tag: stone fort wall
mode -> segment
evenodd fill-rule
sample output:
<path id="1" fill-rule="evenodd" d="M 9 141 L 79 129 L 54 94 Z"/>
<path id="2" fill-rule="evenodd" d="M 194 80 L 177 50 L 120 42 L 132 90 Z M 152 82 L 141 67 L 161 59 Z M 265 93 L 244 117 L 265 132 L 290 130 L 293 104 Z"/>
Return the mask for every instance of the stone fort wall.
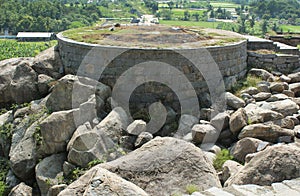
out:
<path id="1" fill-rule="evenodd" d="M 169 49 L 151 49 L 129 48 L 125 48 L 127 51 L 113 59 L 103 71 L 99 80 L 103 83 L 113 87 L 117 79 L 127 70 L 139 63 L 150 61 L 159 61 L 169 64 L 173 66 L 186 76 L 186 77 L 193 86 L 201 103 L 206 106 L 210 104 L 209 102 L 208 87 L 203 76 L 188 59 Z M 247 69 L 247 41 L 244 40 L 237 43 L 225 45 L 226 46 L 214 46 L 206 47 L 214 61 L 215 61 L 223 77 L 223 80 L 227 90 L 238 81 L 245 76 Z M 120 47 L 110 46 L 104 46 L 79 42 L 65 38 L 61 33 L 57 35 L 60 56 L 64 65 L 66 75 L 67 74 L 76 74 L 81 64 L 86 63 L 97 64 L 97 59 L 102 58 L 101 56 L 108 54 L 108 51 L 120 50 Z M 136 87 L 135 96 L 131 97 L 133 102 L 141 102 L 141 104 L 154 101 L 163 97 L 164 100 L 174 108 L 178 108 L 177 98 L 169 87 L 153 82 L 152 82 Z M 180 51 L 187 52 L 198 49 L 179 49 Z M 97 52 L 92 54 L 90 50 L 96 50 Z M 203 51 L 203 48 L 199 48 L 200 52 Z M 175 80 L 178 76 L 174 75 Z M 185 90 L 183 86 L 182 90 Z"/>

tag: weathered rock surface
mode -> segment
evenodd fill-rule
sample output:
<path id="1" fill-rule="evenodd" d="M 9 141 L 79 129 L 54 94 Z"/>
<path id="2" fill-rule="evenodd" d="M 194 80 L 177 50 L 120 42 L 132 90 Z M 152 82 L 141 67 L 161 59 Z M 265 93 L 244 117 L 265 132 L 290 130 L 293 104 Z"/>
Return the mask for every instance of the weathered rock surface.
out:
<path id="1" fill-rule="evenodd" d="M 300 148 L 295 145 L 274 145 L 276 146 L 271 146 L 262 151 L 257 153 L 250 161 L 250 162 L 245 165 L 243 169 L 242 169 L 226 181 L 225 185 L 228 186 L 234 184 L 251 184 L 264 185 L 268 186 L 275 182 L 281 182 L 284 180 L 289 180 L 300 176 Z"/>
<path id="2" fill-rule="evenodd" d="M 146 131 L 146 122 L 145 122 L 142 120 L 136 120 L 134 121 L 128 126 L 126 130 L 127 132 L 127 133 L 138 136 L 141 133 Z"/>
<path id="3" fill-rule="evenodd" d="M 230 116 L 230 120 L 229 123 L 230 127 L 230 131 L 235 135 L 239 134 L 239 133 L 243 127 L 245 127 L 247 124 L 248 120 L 245 109 L 244 108 L 240 108 Z"/>
<path id="4" fill-rule="evenodd" d="M 69 152 L 68 157 L 69 162 L 82 167 L 87 167 L 89 162 L 96 159 L 106 161 L 111 160 L 110 153 L 115 151 L 116 145 L 103 131 L 96 128 L 92 129 L 90 123 L 87 122 L 83 125 L 79 126 L 73 135 L 69 143 L 68 144 L 67 148 Z"/>
<path id="5" fill-rule="evenodd" d="M 151 133 L 147 132 L 142 132 L 137 138 L 134 144 L 135 147 L 139 147 L 148 142 L 152 140 L 153 139 L 153 135 Z"/>
<path id="6" fill-rule="evenodd" d="M 294 136 L 294 131 L 289 129 L 285 129 L 280 127 L 277 125 L 272 125 L 274 124 L 268 125 L 262 124 L 258 123 L 260 124 L 255 124 L 249 125 L 243 128 L 238 137 L 240 139 L 247 138 L 245 137 L 250 137 L 260 139 L 264 141 L 268 141 L 273 143 L 277 142 L 279 137 L 282 136 Z"/>
<path id="7" fill-rule="evenodd" d="M 10 84 L 10 89 L 11 95 L 15 102 L 18 103 L 30 102 L 31 101 L 40 98 L 40 94 L 38 90 L 37 82 L 38 80 L 38 76 L 34 70 L 30 67 L 30 63 L 29 62 L 26 62 L 22 63 L 17 66 L 12 78 L 12 80 Z"/>
<path id="8" fill-rule="evenodd" d="M 216 128 L 216 129 L 220 131 L 223 130 L 227 129 L 229 127 L 229 123 L 230 115 L 228 113 L 224 112 L 223 112 L 221 113 L 220 113 L 215 116 L 211 119 L 210 124 Z"/>
<path id="9" fill-rule="evenodd" d="M 263 69 L 260 69 L 255 68 L 251 69 L 248 73 L 251 75 L 255 75 L 254 76 L 262 78 L 264 80 L 269 81 L 273 81 L 275 80 L 273 74 L 272 74 L 267 71 Z"/>
<path id="10" fill-rule="evenodd" d="M 257 149 L 259 145 L 262 141 L 258 139 L 247 137 L 240 140 L 231 148 L 230 153 L 231 154 L 232 154 L 234 158 L 240 162 L 245 162 L 245 158 L 247 154 L 253 153 L 257 152 Z"/>
<path id="11" fill-rule="evenodd" d="M 281 75 L 280 77 L 280 81 L 290 83 L 291 82 L 291 78 L 285 75 Z"/>
<path id="12" fill-rule="evenodd" d="M 261 92 L 270 93 L 269 85 L 271 84 L 268 83 L 261 83 L 257 84 L 257 89 Z"/>
<path id="13" fill-rule="evenodd" d="M 16 186 L 10 191 L 9 196 L 31 196 L 32 194 L 32 189 L 31 187 L 26 185 L 26 184 L 22 182 L 23 183 L 21 183 Z"/>
<path id="14" fill-rule="evenodd" d="M 0 116 L 0 126 L 2 126 L 7 123 L 9 123 L 13 121 L 13 115 L 12 111 L 9 111 L 1 115 Z"/>
<path id="15" fill-rule="evenodd" d="M 44 97 L 48 95 L 50 87 L 51 87 L 51 82 L 54 82 L 54 79 L 51 77 L 44 74 L 39 74 L 38 77 L 38 81 L 37 86 L 38 84 L 38 90 L 42 97 Z"/>
<path id="16" fill-rule="evenodd" d="M 286 118 L 276 120 L 267 122 L 263 124 L 270 125 L 272 124 L 280 126 L 281 128 L 294 129 L 294 121 L 290 118 L 286 117 Z"/>
<path id="17" fill-rule="evenodd" d="M 0 61 L 1 74 L 0 77 L 1 82 L 0 89 L 0 103 L 8 103 L 13 101 L 10 90 L 10 84 L 12 80 L 12 78 L 18 64 L 22 63 L 22 61 L 32 61 L 32 59 L 30 58 L 12 58 L 14 59 L 9 59 L 2 61 Z"/>
<path id="18" fill-rule="evenodd" d="M 300 82 L 300 72 L 296 72 L 298 73 L 293 73 L 288 75 L 288 77 L 292 80 L 289 82 L 293 83 Z"/>
<path id="19" fill-rule="evenodd" d="M 116 107 L 96 126 L 98 130 L 100 130 L 102 131 L 110 137 L 114 142 L 118 143 L 119 140 L 122 135 L 123 132 L 125 131 L 129 124 L 129 120 L 127 115 L 125 111 L 120 107 Z"/>
<path id="20" fill-rule="evenodd" d="M 76 129 L 76 126 L 74 120 L 74 112 L 78 111 L 78 109 L 76 110 L 71 110 L 55 112 L 53 113 L 41 122 L 39 126 L 40 126 L 40 132 L 43 139 L 42 148 L 41 148 L 43 153 L 48 154 L 53 154 L 62 152 L 66 151 L 67 141 L 70 140 L 73 134 Z"/>
<path id="21" fill-rule="evenodd" d="M 193 126 L 199 122 L 197 121 L 199 121 L 197 117 L 190 115 L 184 114 L 182 115 L 181 116 L 179 122 L 179 126 L 177 131 L 174 136 L 178 138 L 182 138 L 183 137 L 187 134 L 191 132 Z"/>
<path id="22" fill-rule="evenodd" d="M 193 196 L 220 196 L 218 195 L 227 196 L 235 196 L 233 195 L 243 196 L 256 195 L 254 196 L 261 195 L 281 195 L 285 194 L 290 195 L 299 195 L 300 191 L 300 178 L 296 178 L 298 179 L 288 180 L 284 180 L 283 182 L 279 183 L 274 183 L 273 182 L 271 186 L 261 186 L 252 184 L 242 185 L 236 185 L 234 184 L 228 187 L 220 188 L 213 187 L 201 192 L 195 192 L 191 195 Z"/>
<path id="23" fill-rule="evenodd" d="M 14 174 L 20 179 L 25 182 L 31 182 L 34 177 L 34 168 L 39 158 L 39 156 L 37 150 L 37 142 L 34 136 L 35 136 L 36 131 L 37 123 L 33 123 L 27 130 L 17 132 L 22 135 L 13 135 L 13 139 L 15 139 L 16 140 L 14 145 L 12 145 L 9 155 L 10 159 L 10 166 Z"/>
<path id="24" fill-rule="evenodd" d="M 56 196 L 62 191 L 67 188 L 67 185 L 65 184 L 57 184 L 59 185 L 55 185 L 51 187 L 48 191 L 47 196 Z"/>
<path id="25" fill-rule="evenodd" d="M 281 93 L 289 97 L 295 97 L 295 93 L 293 91 L 289 90 L 285 90 Z"/>
<path id="26" fill-rule="evenodd" d="M 72 75 L 67 75 L 57 81 L 57 84 L 53 88 L 51 93 L 48 97 L 46 102 L 46 106 L 53 112 L 57 111 L 74 109 L 79 107 L 81 103 L 87 102 L 91 95 L 95 95 L 94 94 L 103 100 L 106 100 L 110 96 L 111 92 L 109 87 L 95 80 L 83 77 L 79 77 Z"/>
<path id="27" fill-rule="evenodd" d="M 261 123 L 269 121 L 277 120 L 278 119 L 282 119 L 284 116 L 281 114 L 277 112 L 273 111 L 269 109 L 264 109 L 255 104 L 249 104 L 243 109 L 245 109 L 247 116 L 248 122 L 253 123 Z"/>
<path id="28" fill-rule="evenodd" d="M 106 170 L 98 166 L 91 169 L 77 180 L 68 186 L 66 189 L 59 193 L 59 196 L 72 195 L 84 195 L 88 196 L 97 195 L 112 195 L 135 196 L 147 196 L 148 194 L 140 188 L 134 184 L 125 180 L 117 175 Z"/>
<path id="29" fill-rule="evenodd" d="M 37 164 L 35 169 L 36 175 L 36 180 L 42 196 L 44 195 L 46 196 L 50 187 L 59 183 L 59 180 L 62 180 L 63 176 L 63 171 L 62 173 L 63 168 L 63 164 L 66 158 L 66 153 L 61 153 L 63 154 L 54 154 L 50 156 L 45 158 L 38 164 Z"/>
<path id="30" fill-rule="evenodd" d="M 178 139 L 166 137 L 162 138 L 157 136 L 156 138 L 145 144 L 140 148 L 120 158 L 113 161 L 98 165 L 96 168 L 101 167 L 105 168 L 119 175 L 125 179 L 128 179 L 132 182 L 146 191 L 149 195 L 169 195 L 177 191 L 184 190 L 186 185 L 190 184 L 194 184 L 201 189 L 205 189 L 214 186 L 219 187 L 221 186 L 213 166 L 210 164 L 208 159 L 201 150 L 192 144 Z"/>
<path id="31" fill-rule="evenodd" d="M 35 57 L 33 62 L 32 67 L 36 72 L 40 74 L 44 74 L 52 77 L 56 79 L 58 79 L 61 77 L 62 77 L 64 70 L 62 62 L 58 51 L 55 51 L 55 46 L 52 47 L 40 53 Z"/>
<path id="32" fill-rule="evenodd" d="M 225 162 L 222 167 L 222 181 L 225 182 L 229 177 L 234 175 L 234 174 L 238 172 L 238 170 L 242 168 L 243 166 L 239 163 L 235 161 L 229 160 L 225 161 Z"/>
<path id="33" fill-rule="evenodd" d="M 250 87 L 246 88 L 246 89 L 241 91 L 241 93 L 246 93 L 250 95 L 255 95 L 259 93 L 259 90 L 255 87 Z"/>
<path id="34" fill-rule="evenodd" d="M 286 99 L 286 100 L 271 102 L 263 102 L 259 104 L 261 105 L 260 107 L 264 109 L 269 109 L 277 112 L 280 113 L 285 116 L 292 116 L 292 115 L 297 113 L 299 109 L 299 107 L 296 103 L 289 99 Z"/>
<path id="35" fill-rule="evenodd" d="M 13 170 L 9 170 L 5 179 L 5 181 L 7 188 L 12 188 L 16 186 L 21 182 L 15 175 L 12 171 Z"/>
<path id="36" fill-rule="evenodd" d="M 225 95 L 227 105 L 234 109 L 237 109 L 245 106 L 245 102 L 241 99 L 237 97 L 231 93 L 230 92 L 226 92 Z"/>
<path id="37" fill-rule="evenodd" d="M 0 104 L 4 104 L 19 103 L 29 102 L 36 99 L 39 99 L 41 96 L 38 89 L 38 76 L 36 72 L 31 68 L 33 58 L 14 58 L 6 60 L 0 62 L 0 66 L 1 70 L 0 77 L 1 84 L 0 85 Z"/>
<path id="38" fill-rule="evenodd" d="M 287 88 L 285 87 L 287 84 L 279 82 L 273 82 L 272 84 L 271 82 L 269 89 L 270 87 L 271 92 L 274 93 L 274 92 L 279 93 L 283 92 L 283 90 L 288 90 L 284 88 Z"/>
<path id="39" fill-rule="evenodd" d="M 297 96 L 299 96 L 300 90 L 300 82 L 295 83 L 289 84 L 289 89 L 293 92 L 295 92 L 293 93 Z"/>
<path id="40" fill-rule="evenodd" d="M 213 143 L 217 140 L 220 131 L 216 130 L 212 125 L 208 124 L 197 124 L 193 126 L 192 130 L 192 134 L 193 142 L 197 143 L 197 144 L 201 143 L 205 144 L 206 143 Z"/>
<path id="41" fill-rule="evenodd" d="M 271 97 L 272 94 L 267 92 L 261 92 L 255 95 L 253 95 L 253 98 L 257 101 L 262 101 L 266 100 Z"/>

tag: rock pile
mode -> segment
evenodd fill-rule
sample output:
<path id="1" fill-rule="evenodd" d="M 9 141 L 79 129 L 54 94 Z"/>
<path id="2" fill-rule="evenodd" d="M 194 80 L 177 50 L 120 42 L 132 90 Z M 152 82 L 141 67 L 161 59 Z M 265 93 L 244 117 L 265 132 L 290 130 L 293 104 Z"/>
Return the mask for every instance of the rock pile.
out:
<path id="1" fill-rule="evenodd" d="M 178 121 L 172 109 L 167 110 L 172 117 L 169 124 L 178 123 L 178 130 L 171 126 L 166 126 L 156 133 L 151 135 L 147 122 L 141 119 L 132 120 L 122 108 L 113 103 L 111 88 L 93 79 L 63 74 L 64 69 L 59 56 L 55 48 L 51 48 L 34 58 L 20 58 L 1 61 L 0 86 L 0 105 L 4 107 L 13 104 L 10 110 L 3 112 L 0 116 L 1 135 L 0 140 L 0 159 L 9 159 L 10 167 L 6 177 L 6 184 L 11 190 L 10 195 L 115 195 L 166 195 L 186 193 L 189 186 L 197 190 L 193 195 L 229 194 L 233 195 L 251 193 L 259 194 L 280 192 L 278 190 L 300 191 L 300 186 L 296 185 L 300 176 L 300 146 L 299 141 L 300 115 L 299 111 L 300 99 L 300 71 L 287 75 L 273 74 L 261 69 L 252 69 L 248 73 L 262 79 L 256 86 L 245 89 L 241 92 L 240 98 L 229 92 L 225 92 L 227 110 L 210 118 L 213 109 L 201 109 L 201 118 L 185 114 L 181 115 Z M 213 166 L 214 161 L 221 152 L 221 148 L 228 148 L 234 160 L 227 160 L 218 172 Z"/>

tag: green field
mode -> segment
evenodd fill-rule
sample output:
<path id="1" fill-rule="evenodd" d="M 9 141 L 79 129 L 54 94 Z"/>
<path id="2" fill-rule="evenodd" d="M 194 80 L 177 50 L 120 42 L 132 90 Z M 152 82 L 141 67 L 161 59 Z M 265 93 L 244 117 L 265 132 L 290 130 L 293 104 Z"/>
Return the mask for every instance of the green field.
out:
<path id="1" fill-rule="evenodd" d="M 15 40 L 10 40 L 2 39 L 4 40 L 0 40 L 0 60 L 2 60 L 17 57 L 33 57 L 35 56 L 42 51 L 48 48 L 57 44 L 57 40 L 46 42 L 19 42 Z"/>
<path id="2" fill-rule="evenodd" d="M 158 6 L 160 8 L 168 8 L 169 7 L 167 3 L 159 3 Z"/>
<path id="3" fill-rule="evenodd" d="M 232 8 L 241 7 L 239 6 L 241 5 L 232 3 L 218 2 L 210 2 L 211 5 L 215 8 L 221 7 L 222 8 Z"/>
<path id="4" fill-rule="evenodd" d="M 178 18 L 183 18 L 184 16 L 184 12 L 188 9 L 172 9 L 173 15 L 173 17 Z M 188 10 L 191 16 L 195 13 L 198 13 L 200 16 L 204 14 L 202 13 L 206 10 Z"/>
<path id="5" fill-rule="evenodd" d="M 192 21 L 175 21 L 161 20 L 160 23 L 161 24 L 173 26 L 197 26 L 207 28 L 216 28 L 218 24 L 223 23 L 221 22 L 210 22 L 198 21 L 200 22 Z"/>
<path id="6" fill-rule="evenodd" d="M 300 26 L 285 25 L 280 25 L 279 29 L 280 28 L 282 28 L 283 32 L 287 32 L 300 33 Z"/>

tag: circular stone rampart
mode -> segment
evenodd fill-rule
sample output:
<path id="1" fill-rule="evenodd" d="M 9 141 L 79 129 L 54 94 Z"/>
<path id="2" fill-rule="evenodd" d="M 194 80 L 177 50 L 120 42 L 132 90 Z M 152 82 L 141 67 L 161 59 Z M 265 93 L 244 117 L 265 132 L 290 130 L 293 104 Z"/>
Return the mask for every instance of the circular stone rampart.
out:
<path id="1" fill-rule="evenodd" d="M 116 46 L 106 46 L 102 45 L 85 43 L 72 40 L 65 37 L 60 32 L 57 36 L 59 51 L 65 70 L 65 74 L 72 74 L 76 75 L 79 67 L 84 63 L 89 63 L 89 59 L 91 59 L 91 64 L 97 64 L 97 58 L 102 58 L 106 55 L 107 51 L 113 52 L 121 49 L 126 51 L 113 59 L 106 67 L 99 77 L 99 80 L 103 83 L 113 87 L 119 77 L 127 70 L 136 64 L 151 61 L 158 61 L 172 65 L 174 67 L 184 74 L 189 81 L 193 86 L 201 103 L 206 106 L 209 105 L 208 87 L 203 76 L 193 65 L 190 61 L 178 53 L 201 51 L 205 49 L 209 52 L 214 61 L 215 61 L 222 76 L 226 89 L 231 88 L 237 81 L 245 76 L 247 67 L 246 61 L 247 59 L 247 40 L 241 40 L 237 42 L 224 44 L 223 46 L 211 46 L 195 48 L 179 48 L 175 50 L 168 48 L 140 48 Z M 148 99 L 158 99 L 156 96 L 147 96 L 154 91 L 164 98 L 168 104 L 177 108 L 177 104 L 172 95 L 171 91 L 167 86 L 159 87 L 157 89 L 157 83 L 153 82 L 139 87 L 135 91 L 139 96 L 132 97 L 134 98 L 142 104 L 148 102 L 154 102 Z M 90 55 L 92 50 L 97 50 L 97 54 Z M 173 78 L 177 78 L 175 74 Z"/>

